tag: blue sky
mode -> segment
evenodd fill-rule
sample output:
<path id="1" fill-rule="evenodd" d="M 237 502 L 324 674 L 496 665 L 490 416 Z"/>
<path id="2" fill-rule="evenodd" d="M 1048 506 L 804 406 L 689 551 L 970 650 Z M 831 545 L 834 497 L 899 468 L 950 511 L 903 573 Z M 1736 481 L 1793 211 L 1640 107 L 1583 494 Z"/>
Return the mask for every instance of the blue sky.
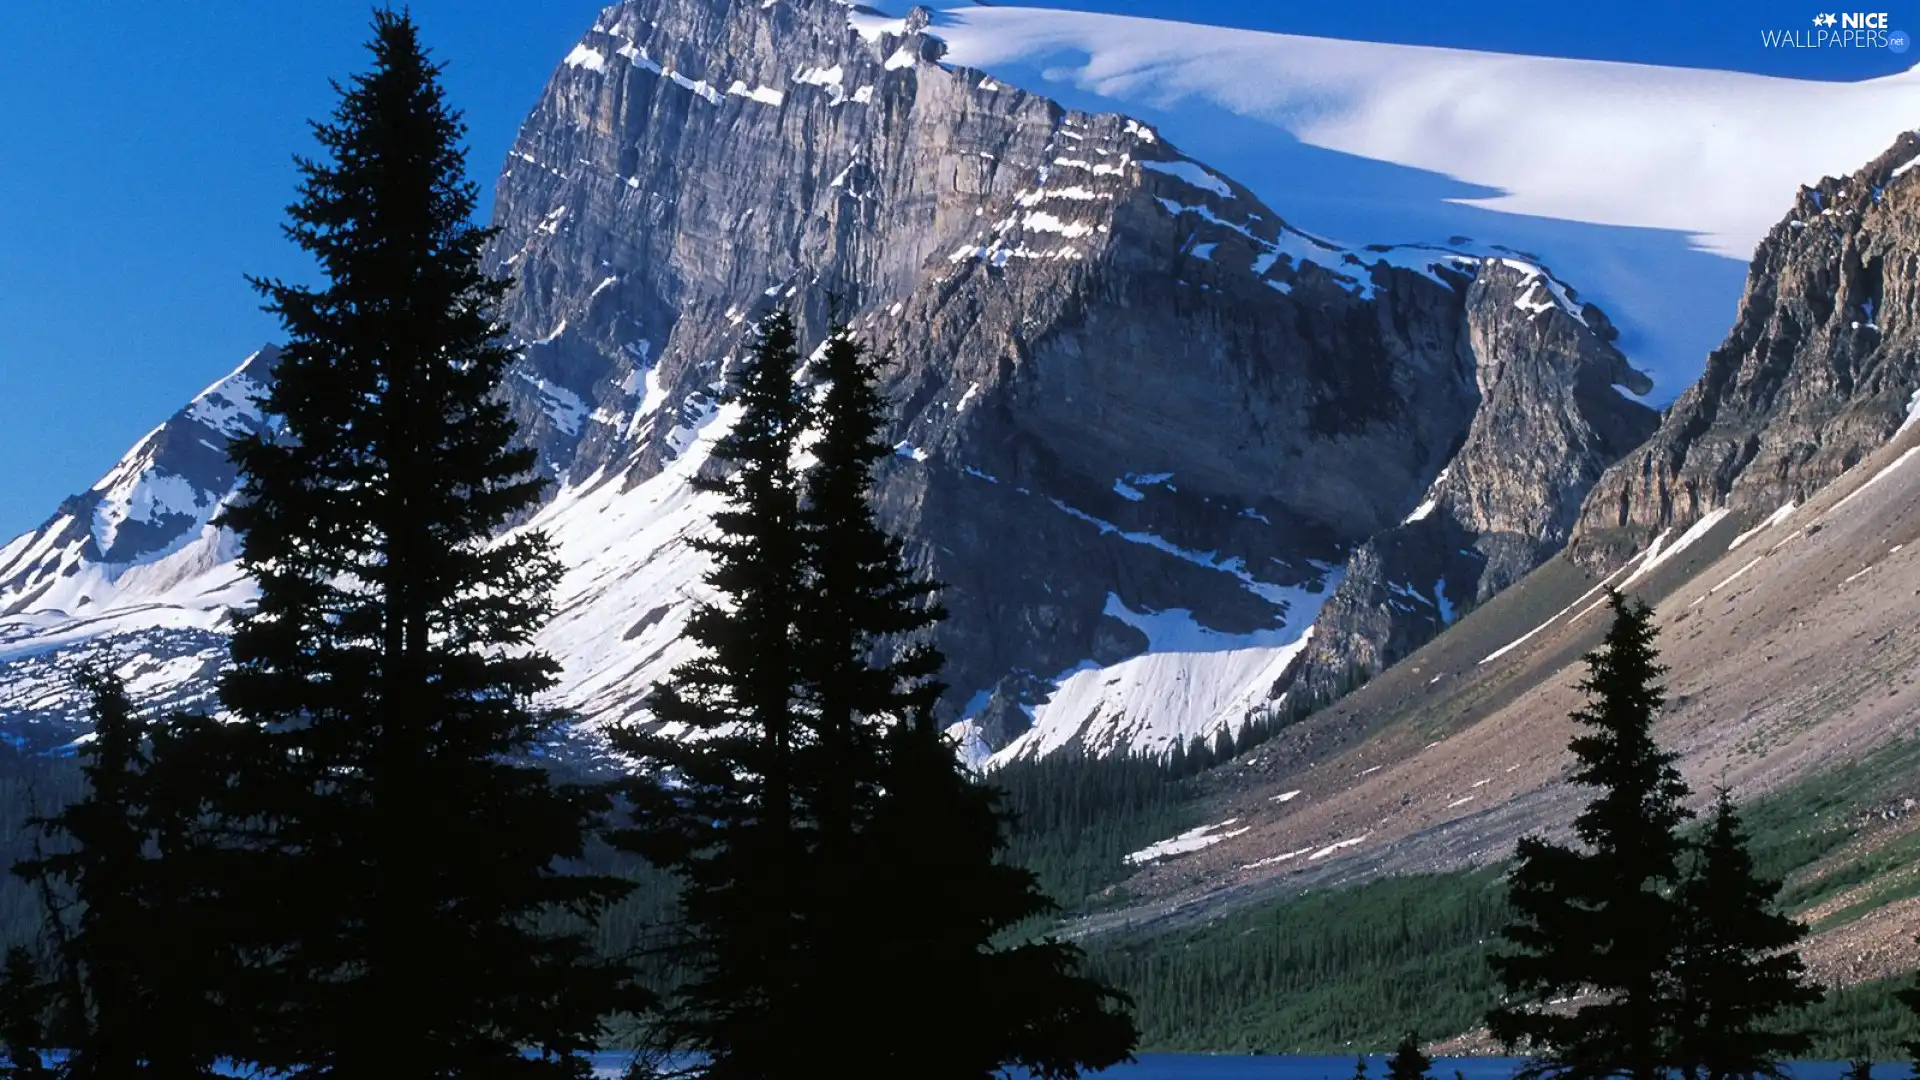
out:
<path id="1" fill-rule="evenodd" d="M 312 149 L 305 123 L 332 105 L 327 80 L 362 68 L 368 5 L 324 0 L 295 5 L 226 0 L 161 5 L 114 0 L 79 7 L 51 0 L 10 0 L 0 7 L 0 243 L 0 540 L 38 524 L 65 496 L 86 488 L 140 435 L 278 331 L 241 278 L 245 273 L 302 277 L 305 264 L 278 232 L 294 183 L 291 155 Z M 1539 3 L 1535 0 L 1054 0 L 1048 5 L 1358 39 L 1738 70 L 1801 78 L 1853 81 L 1903 70 L 1920 52 L 1767 50 L 1759 46 L 1761 30 L 1804 27 L 1826 6 L 1801 0 Z M 411 8 L 446 70 L 451 97 L 468 114 L 474 178 L 490 183 L 522 118 L 554 67 L 601 7 L 591 0 L 417 0 Z M 1909 9 L 1889 8 L 1891 26 L 1906 27 Z"/>

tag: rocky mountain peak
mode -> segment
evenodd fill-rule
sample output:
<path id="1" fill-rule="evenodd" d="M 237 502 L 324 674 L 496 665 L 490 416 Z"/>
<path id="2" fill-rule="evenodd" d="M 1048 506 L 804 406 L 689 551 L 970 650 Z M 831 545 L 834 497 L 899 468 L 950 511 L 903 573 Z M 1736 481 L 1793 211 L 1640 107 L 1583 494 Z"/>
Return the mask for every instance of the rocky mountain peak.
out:
<path id="1" fill-rule="evenodd" d="M 269 384 L 280 351 L 270 344 L 246 358 L 233 372 L 207 388 L 174 415 L 148 433 L 103 478 L 86 491 L 65 500 L 46 524 L 0 548 L 0 615 L 48 609 L 74 612 L 122 591 L 121 578 L 131 570 L 170 560 L 194 563 L 197 557 L 185 549 L 197 544 L 219 546 L 208 523 L 238 479 L 225 449 L 232 438 L 262 431 L 267 423 L 257 400 Z M 142 570 L 135 578 L 152 578 L 153 572 Z"/>
<path id="2" fill-rule="evenodd" d="M 680 634 L 704 565 L 687 541 L 708 527 L 711 500 L 687 485 L 731 420 L 717 393 L 754 320 L 774 303 L 793 307 L 809 342 L 819 340 L 836 310 L 888 357 L 898 453 L 883 476 L 880 510 L 925 571 L 947 584 L 948 719 L 982 752 L 1158 751 L 1321 691 L 1351 669 L 1386 663 L 1558 547 L 1588 484 L 1653 424 L 1653 413 L 1612 388 L 1646 389 L 1616 348 L 1608 319 L 1533 257 L 1495 247 L 1340 246 L 1297 227 L 1242 186 L 1128 117 L 1079 113 L 975 71 L 948 66 L 924 9 L 900 19 L 830 1 L 631 0 L 608 8 L 557 66 L 499 175 L 489 269 L 516 279 L 503 313 L 525 350 L 506 390 L 557 492 L 530 524 L 553 535 L 570 570 L 542 644 L 563 662 L 563 699 L 586 723 L 643 717 L 646 690 L 687 654 Z M 83 632 L 23 592 L 15 638 L 0 637 L 0 665 L 31 647 L 39 665 L 81 646 L 176 658 L 203 680 L 223 608 L 245 592 L 212 536 L 195 548 L 198 569 L 132 615 Z M 0 703 L 43 700 L 41 666 L 0 669 Z M 37 541 L 6 549 L 45 576 Z M 201 635 L 153 646 L 161 633 Z"/>
<path id="3" fill-rule="evenodd" d="M 1708 357 L 1703 377 L 1675 401 L 1654 436 L 1605 475 L 1583 508 L 1571 553 L 1589 567 L 1611 566 L 1661 532 L 1690 524 L 1717 507 L 1763 516 L 1788 503 L 1799 503 L 1892 436 L 1914 413 L 1920 384 L 1920 299 L 1914 268 L 1920 265 L 1920 179 L 1912 174 L 1920 153 L 1920 137 L 1908 131 L 1874 161 L 1848 177 L 1828 177 L 1797 192 L 1792 209 L 1758 245 L 1734 325 L 1722 345 Z"/>

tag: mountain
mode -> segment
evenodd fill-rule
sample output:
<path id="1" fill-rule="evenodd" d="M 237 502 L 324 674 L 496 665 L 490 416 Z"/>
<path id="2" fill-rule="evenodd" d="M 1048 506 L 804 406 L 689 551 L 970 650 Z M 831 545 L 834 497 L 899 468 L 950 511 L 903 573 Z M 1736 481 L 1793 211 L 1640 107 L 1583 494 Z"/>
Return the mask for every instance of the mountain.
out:
<path id="1" fill-rule="evenodd" d="M 1734 326 L 1723 344 L 1708 357 L 1705 374 L 1673 404 L 1654 439 L 1607 471 L 1583 511 L 1574 553 L 1586 567 L 1607 566 L 1664 530 L 1690 525 L 1715 510 L 1765 513 L 1799 504 L 1883 444 L 1920 411 L 1920 384 L 1913 361 L 1920 348 L 1920 320 L 1915 307 L 1915 267 L 1920 265 L 1920 228 L 1911 183 L 1901 180 L 1920 151 L 1920 136 L 1906 131 L 1895 145 L 1856 173 L 1799 190 L 1792 209 L 1761 241 Z"/>
<path id="2" fill-rule="evenodd" d="M 1806 188 L 1756 252 L 1739 317 L 1698 383 L 1681 396 L 1643 446 L 1606 470 L 1579 509 L 1568 547 L 1373 681 L 1211 775 L 1204 824 L 1179 843 L 1149 848 L 1126 889 L 1137 902 L 1087 920 L 1081 932 L 1195 925 L 1243 904 L 1386 875 L 1454 871 L 1503 861 L 1523 833 L 1565 836 L 1584 793 L 1567 782 L 1583 653 L 1597 645 L 1605 628 L 1604 584 L 1654 604 L 1670 694 L 1656 735 L 1681 753 L 1681 768 L 1701 803 L 1723 783 L 1740 799 L 1789 798 L 1794 873 L 1788 894 L 1818 931 L 1807 952 L 1817 975 L 1838 984 L 1911 970 L 1920 960 L 1911 942 L 1919 817 L 1911 763 L 1919 757 L 1920 681 L 1920 349 L 1915 348 L 1915 228 L 1920 225 L 1920 138 L 1903 133 L 1891 149 L 1855 173 Z"/>
<path id="3" fill-rule="evenodd" d="M 890 357 L 898 452 L 882 480 L 881 509 L 921 567 L 947 584 L 948 716 L 973 753 L 1009 759 L 1070 749 L 1155 751 L 1320 696 L 1395 661 L 1563 547 L 1589 489 L 1660 422 L 1629 395 L 1651 387 L 1617 350 L 1610 319 L 1536 259 L 1490 245 L 1341 247 L 1301 231 L 1240 184 L 1125 116 L 1078 113 L 968 68 L 947 65 L 924 8 L 898 19 L 829 1 L 633 0 L 608 8 L 559 65 L 500 173 L 489 267 L 518 281 L 503 311 L 524 349 L 506 392 L 556 491 L 525 527 L 547 530 L 569 569 L 542 644 L 563 663 L 562 697 L 588 741 L 602 723 L 642 715 L 645 690 L 686 654 L 679 631 L 704 586 L 690 545 L 715 507 L 687 484 L 733 418 L 715 397 L 757 315 L 790 304 L 813 341 L 838 311 Z M 148 437 L 100 485 L 0 552 L 0 716 L 10 728 L 71 721 L 74 703 L 57 670 L 77 653 L 108 651 L 159 701 L 204 700 L 227 610 L 247 594 L 231 563 L 235 540 L 205 525 L 234 482 L 219 439 L 262 422 L 250 399 L 271 375 L 268 350 Z"/>

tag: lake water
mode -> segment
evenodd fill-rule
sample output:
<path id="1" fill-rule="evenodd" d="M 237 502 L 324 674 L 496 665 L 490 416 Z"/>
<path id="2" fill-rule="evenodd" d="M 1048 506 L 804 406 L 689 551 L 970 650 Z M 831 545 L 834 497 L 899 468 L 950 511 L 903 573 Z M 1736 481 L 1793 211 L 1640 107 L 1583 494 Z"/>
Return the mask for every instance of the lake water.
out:
<path id="1" fill-rule="evenodd" d="M 1109 1080 L 1352 1080 L 1355 1058 L 1344 1057 L 1143 1054 L 1137 1062 L 1092 1075 Z M 1456 1070 L 1468 1080 L 1509 1080 L 1520 1063 L 1518 1058 L 1437 1058 L 1432 1072 L 1436 1080 L 1453 1080 Z M 1846 1065 L 1840 1062 L 1799 1062 L 1788 1067 L 1792 1080 L 1838 1080 Z M 624 1054 L 594 1055 L 595 1076 L 617 1080 L 630 1059 Z M 1912 1074 L 1905 1064 L 1881 1064 L 1873 1071 L 1877 1080 L 1907 1080 Z M 1377 1080 L 1383 1075 L 1386 1057 L 1369 1057 L 1369 1074 Z"/>

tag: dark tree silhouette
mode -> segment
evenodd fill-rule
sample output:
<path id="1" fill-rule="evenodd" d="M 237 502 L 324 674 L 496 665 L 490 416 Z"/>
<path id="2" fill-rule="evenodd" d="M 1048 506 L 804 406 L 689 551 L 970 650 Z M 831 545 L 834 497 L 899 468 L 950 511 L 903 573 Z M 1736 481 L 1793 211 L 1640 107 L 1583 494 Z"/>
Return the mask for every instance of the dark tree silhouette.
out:
<path id="1" fill-rule="evenodd" d="M 601 804 L 524 760 L 550 727 L 529 701 L 553 684 L 557 666 L 528 644 L 549 614 L 559 568 L 539 531 L 495 537 L 537 503 L 543 486 L 499 391 L 514 356 L 493 313 L 508 284 L 483 274 L 479 258 L 491 231 L 471 225 L 477 189 L 464 178 L 463 128 L 407 15 L 379 10 L 373 19 L 372 68 L 341 89 L 331 121 L 313 126 L 327 160 L 298 162 L 303 181 L 286 233 L 319 263 L 324 289 L 255 280 L 289 335 L 263 406 L 278 426 L 232 444 L 243 484 L 219 522 L 241 535 L 241 565 L 259 586 L 259 600 L 238 619 L 220 692 L 225 707 L 260 734 L 221 806 L 267 867 L 246 877 L 264 896 L 227 890 L 230 910 L 267 902 L 282 938 L 251 953 L 271 965 L 256 986 L 281 1012 L 259 1050 L 265 1064 L 296 1066 L 307 1076 L 579 1075 L 585 1065 L 569 1055 L 596 1045 L 605 1013 L 634 1004 L 623 968 L 594 959 L 584 933 L 535 930 L 536 917 L 560 910 L 591 917 L 626 891 L 622 881 L 566 872 Z"/>
<path id="2" fill-rule="evenodd" d="M 658 825 L 613 834 L 613 842 L 681 875 L 679 940 L 671 958 L 691 974 L 668 1004 L 658 1030 L 669 1044 L 706 1055 L 705 1075 L 715 1080 L 769 1080 L 815 1074 L 822 1067 L 811 1043 L 808 959 L 801 938 L 808 901 L 808 857 L 814 841 L 796 806 L 797 756 L 801 740 L 799 649 L 795 634 L 804 563 L 800 523 L 800 477 L 792 462 L 807 413 L 804 391 L 793 378 L 799 361 L 792 318 L 779 310 L 762 319 L 750 352 L 722 398 L 738 417 L 712 451 L 725 476 L 699 475 L 696 488 L 726 497 L 726 506 L 713 517 L 719 536 L 695 542 L 714 562 L 705 580 L 726 602 L 698 606 L 685 633 L 702 651 L 674 671 L 649 699 L 655 718 L 684 729 L 678 738 L 630 729 L 614 733 L 616 745 L 665 769 L 672 782 L 673 814 L 659 814 Z M 660 788 L 644 779 L 630 792 L 639 805 L 658 799 Z"/>
<path id="3" fill-rule="evenodd" d="M 48 1017 L 54 1003 L 53 986 L 46 978 L 30 949 L 16 944 L 8 949 L 0 973 L 0 1046 L 4 1047 L 5 1061 L 0 1063 L 0 1075 L 25 1080 L 55 1076 L 44 1057 L 48 1047 Z"/>
<path id="4" fill-rule="evenodd" d="M 882 529 L 872 511 L 877 467 L 892 454 L 883 438 L 886 405 L 879 391 L 880 364 L 845 326 L 834 329 L 812 374 L 824 385 L 803 513 L 808 573 L 799 622 L 808 713 L 817 731 L 804 760 L 820 828 L 813 921 L 828 932 L 811 938 L 821 965 L 856 956 L 830 993 L 815 998 L 818 1027 L 837 1030 L 841 1046 L 857 1041 L 878 1074 L 980 1080 L 1014 1064 L 1039 1077 L 1071 1077 L 1128 1059 L 1137 1038 L 1122 995 L 1079 973 L 1081 951 L 1058 941 L 1002 942 L 996 938 L 1053 908 L 1030 872 L 1005 864 L 1007 818 L 998 790 L 975 782 L 931 714 L 944 687 L 935 679 L 944 659 L 923 636 L 945 613 L 930 600 L 936 588 L 910 570 L 900 541 Z M 849 1000 L 865 1004 L 854 1017 L 844 1014 Z"/>
<path id="5" fill-rule="evenodd" d="M 1683 933 L 1672 971 L 1677 987 L 1675 1062 L 1687 1077 L 1709 1080 L 1785 1076 L 1780 1060 L 1804 1053 L 1812 1046 L 1807 1032 L 1778 1030 L 1772 1023 L 1778 1014 L 1818 1003 L 1822 993 L 1810 984 L 1796 946 L 1807 934 L 1806 926 L 1773 910 L 1781 883 L 1758 877 L 1730 793 L 1719 790 L 1709 828 L 1697 848 L 1691 869 L 1676 891 L 1683 913 Z"/>
<path id="6" fill-rule="evenodd" d="M 43 841 L 36 856 L 14 864 L 13 873 L 41 887 L 56 973 L 45 989 L 59 1036 L 71 1046 L 62 1073 L 75 1079 L 210 1076 L 215 1052 L 199 1036 L 210 1016 L 213 966 L 203 963 L 181 964 L 178 952 L 185 929 L 168 875 L 181 867 L 161 857 L 171 853 L 159 844 L 164 808 L 156 804 L 146 728 L 118 677 L 101 668 L 82 668 L 74 678 L 88 696 L 92 736 L 79 750 L 86 793 L 51 817 L 34 819 Z"/>
<path id="7" fill-rule="evenodd" d="M 1920 972 L 1915 972 L 1912 984 L 1897 992 L 1898 1000 L 1908 1008 L 1915 1018 L 1916 1027 L 1920 1027 Z M 1909 1057 L 1914 1076 L 1920 1077 L 1920 1036 L 1905 1044 L 1905 1050 Z M 1920 944 L 1920 938 L 1916 938 L 1916 942 Z"/>
<path id="8" fill-rule="evenodd" d="M 1508 998 L 1487 1015 L 1490 1031 L 1509 1046 L 1524 1045 L 1535 1057 L 1522 1072 L 1556 1074 L 1579 1080 L 1624 1074 L 1637 1080 L 1664 1080 L 1674 1003 L 1666 971 L 1681 936 L 1680 906 L 1670 893 L 1678 877 L 1682 842 L 1676 829 L 1688 815 L 1680 802 L 1688 792 L 1673 765 L 1674 755 L 1660 748 L 1651 735 L 1654 715 L 1665 701 L 1650 609 L 1607 590 L 1614 619 L 1601 648 L 1587 655 L 1588 675 L 1580 685 L 1590 702 L 1572 718 L 1586 730 L 1569 744 L 1578 764 L 1572 781 L 1599 791 L 1574 822 L 1581 850 L 1530 837 L 1521 839 L 1507 884 L 1514 920 L 1501 932 L 1508 949 L 1489 958 Z M 1584 995 L 1588 1002 L 1563 1008 L 1553 1002 Z"/>
<path id="9" fill-rule="evenodd" d="M 1422 1049 L 1416 1033 L 1408 1032 L 1401 1040 L 1386 1065 L 1386 1080 L 1431 1080 L 1432 1059 Z"/>
<path id="10" fill-rule="evenodd" d="M 866 894 L 862 880 L 874 854 L 861 845 L 883 796 L 886 730 L 929 709 L 941 694 L 939 654 L 918 637 L 944 614 L 931 600 L 935 587 L 910 574 L 898 541 L 878 527 L 870 501 L 876 467 L 894 453 L 881 438 L 887 418 L 878 386 L 879 365 L 847 327 L 836 325 L 807 369 L 808 381 L 818 387 L 798 520 L 805 577 L 794 616 L 804 739 L 797 750 L 797 798 L 815 833 L 806 878 L 807 968 L 827 977 L 802 999 L 815 1013 L 804 1028 L 829 1042 L 818 1051 L 831 1054 L 831 1043 L 867 1039 L 856 1031 L 872 1022 L 845 1011 L 848 1003 L 902 990 L 876 983 L 854 958 L 885 942 L 874 938 L 870 915 L 877 898 Z"/>

